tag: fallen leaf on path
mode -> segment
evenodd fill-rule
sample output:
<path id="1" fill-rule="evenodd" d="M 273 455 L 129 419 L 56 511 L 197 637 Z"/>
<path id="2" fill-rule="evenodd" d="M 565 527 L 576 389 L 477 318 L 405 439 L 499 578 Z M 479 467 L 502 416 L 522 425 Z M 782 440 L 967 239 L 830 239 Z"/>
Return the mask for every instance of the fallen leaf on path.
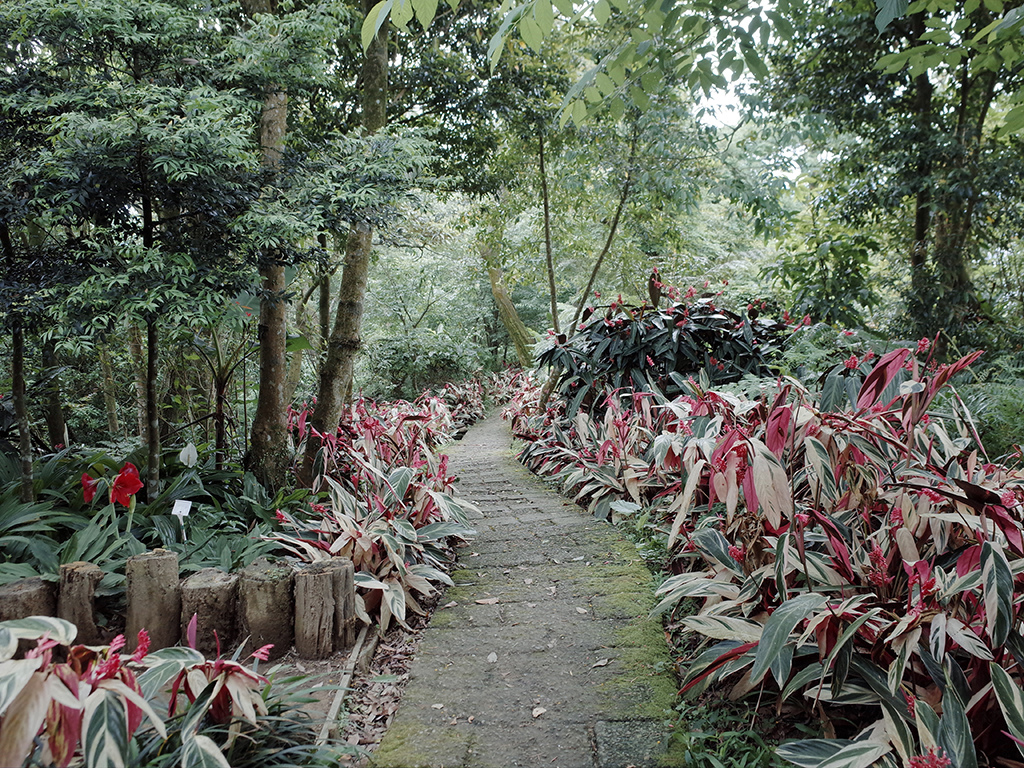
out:
<path id="1" fill-rule="evenodd" d="M 488 655 L 487 660 L 490 663 L 496 663 L 498 659 L 497 653 L 493 652 L 492 652 Z"/>
<path id="2" fill-rule="evenodd" d="M 541 715 L 548 711 L 542 707 L 535 707 L 532 711 L 533 718 L 537 718 Z"/>
<path id="3" fill-rule="evenodd" d="M 468 555 L 471 557 L 479 557 L 481 553 L 473 552 Z"/>
<path id="4" fill-rule="evenodd" d="M 582 614 L 587 614 L 588 612 L 587 610 L 581 607 L 576 607 L 576 612 Z"/>
<path id="5" fill-rule="evenodd" d="M 557 586 L 552 586 L 547 588 L 551 595 L 555 595 L 557 588 Z"/>
<path id="6" fill-rule="evenodd" d="M 445 609 L 455 607 L 459 605 L 456 601 L 452 601 L 442 606 L 441 605 L 441 609 Z"/>
<path id="7" fill-rule="evenodd" d="M 437 703 L 432 705 L 432 708 L 437 709 L 439 710 L 444 708 L 444 704 Z"/>
<path id="8" fill-rule="evenodd" d="M 534 602 L 527 602 L 526 605 L 530 608 L 535 608 L 538 604 Z"/>
<path id="9" fill-rule="evenodd" d="M 610 659 L 605 658 L 600 660 L 593 664 L 591 668 L 601 667 L 606 666 L 610 663 Z"/>
<path id="10" fill-rule="evenodd" d="M 525 578 L 524 580 L 524 584 L 529 585 L 531 585 L 533 583 L 533 579 L 531 578 Z"/>
<path id="11" fill-rule="evenodd" d="M 483 605 L 493 605 L 499 603 L 499 598 L 495 597 L 480 599 L 474 601 L 478 604 Z"/>

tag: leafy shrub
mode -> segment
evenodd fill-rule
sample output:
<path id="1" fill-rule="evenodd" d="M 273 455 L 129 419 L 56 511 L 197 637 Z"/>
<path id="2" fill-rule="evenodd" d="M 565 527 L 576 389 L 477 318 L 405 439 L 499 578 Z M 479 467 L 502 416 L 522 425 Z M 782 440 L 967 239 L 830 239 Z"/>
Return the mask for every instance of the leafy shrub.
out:
<path id="1" fill-rule="evenodd" d="M 761 318 L 742 317 L 718 306 L 713 298 L 703 298 L 690 305 L 677 303 L 662 310 L 613 304 L 606 318 L 594 316 L 570 338 L 559 337 L 554 345 L 540 354 L 538 361 L 561 374 L 557 390 L 568 400 L 568 412 L 573 415 L 582 405 L 600 409 L 605 392 L 625 390 L 644 392 L 658 390 L 671 398 L 685 386 L 686 376 L 703 374 L 711 383 L 734 382 L 748 375 L 769 375 L 768 362 L 781 346 L 784 325 Z"/>
<path id="2" fill-rule="evenodd" d="M 233 659 L 208 660 L 192 648 L 167 648 L 148 654 L 148 636 L 141 630 L 134 654 L 121 654 L 125 638 L 119 635 L 109 646 L 91 647 L 72 645 L 77 629 L 64 620 L 47 617 L 0 622 L 0 764 L 11 767 L 30 763 L 64 767 L 79 759 L 89 766 L 206 766 L 225 768 L 237 742 L 258 744 L 264 739 L 263 726 L 273 705 L 280 721 L 283 708 L 274 701 L 267 679 Z M 264 749 L 262 765 L 329 765 L 322 750 L 294 743 L 286 761 L 276 760 Z M 180 702 L 179 689 L 186 695 L 188 703 L 181 717 L 173 717 Z M 19 642 L 35 645 L 18 657 Z M 163 706 L 169 707 L 167 721 L 158 712 Z M 252 654 L 255 659 L 265 658 L 264 648 Z M 309 740 L 312 728 L 303 735 Z"/>
<path id="3" fill-rule="evenodd" d="M 703 600 L 701 612 L 682 621 L 709 643 L 687 666 L 685 691 L 729 680 L 737 697 L 751 690 L 774 691 L 780 705 L 795 696 L 817 707 L 823 718 L 854 705 L 874 714 L 852 738 L 805 740 L 782 746 L 778 755 L 801 766 L 908 765 L 930 754 L 965 768 L 1021 748 L 1024 652 L 1018 613 L 1024 598 L 1017 575 L 1024 569 L 1024 469 L 987 462 L 977 451 L 977 431 L 954 395 L 943 413 L 935 400 L 953 377 L 977 360 L 978 352 L 948 365 L 921 364 L 909 348 L 884 354 L 871 368 L 857 361 L 843 378 L 854 395 L 831 409 L 795 380 L 777 380 L 756 400 L 691 386 L 673 401 L 647 392 L 609 399 L 600 419 L 581 412 L 571 420 L 536 415 L 533 423 L 549 422 L 522 454 L 534 470 L 559 477 L 575 497 L 598 514 L 657 520 L 674 555 L 671 575 L 659 589 L 661 611 L 672 611 L 685 598 Z"/>
<path id="4" fill-rule="evenodd" d="M 362 399 L 350 406 L 335 434 L 321 434 L 307 428 L 307 411 L 293 413 L 291 420 L 299 441 L 311 439 L 321 442 L 315 469 L 315 486 L 325 482 L 329 489 L 329 504 L 312 504 L 311 513 L 279 514 L 278 521 L 287 531 L 267 537 L 307 562 L 338 556 L 351 558 L 356 570 L 356 586 L 366 591 L 359 596 L 360 611 L 365 621 L 378 610 L 383 631 L 393 619 L 404 626 L 407 610 L 422 612 L 414 594 L 429 595 L 436 591 L 431 582 L 451 583 L 442 566 L 452 559 L 445 542 L 452 537 L 465 538 L 475 533 L 468 527 L 465 512 L 471 506 L 453 497 L 454 478 L 448 471 L 447 456 L 436 457 L 433 449 L 453 436 L 458 424 L 447 404 L 438 397 L 426 396 L 414 403 L 400 402 L 378 404 Z"/>
<path id="5" fill-rule="evenodd" d="M 366 358 L 369 370 L 374 379 L 365 389 L 388 398 L 414 397 L 423 390 L 443 387 L 446 382 L 463 379 L 481 367 L 476 348 L 464 340 L 455 339 L 443 329 L 414 328 L 405 335 L 372 341 L 367 347 Z"/>

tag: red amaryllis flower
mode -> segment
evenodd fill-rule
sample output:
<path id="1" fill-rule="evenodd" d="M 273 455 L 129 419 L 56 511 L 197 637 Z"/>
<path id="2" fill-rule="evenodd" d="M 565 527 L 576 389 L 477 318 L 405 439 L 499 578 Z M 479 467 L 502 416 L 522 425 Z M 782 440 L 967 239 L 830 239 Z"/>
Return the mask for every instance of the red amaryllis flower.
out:
<path id="1" fill-rule="evenodd" d="M 110 492 L 111 503 L 120 503 L 126 507 L 130 505 L 130 498 L 143 487 L 137 468 L 130 462 L 125 464 L 120 472 L 111 483 Z"/>
<path id="2" fill-rule="evenodd" d="M 81 482 L 84 500 L 87 503 L 91 503 L 95 497 L 96 491 L 96 487 L 99 482 L 98 478 L 95 479 L 90 477 L 87 473 L 83 473 L 81 477 Z"/>

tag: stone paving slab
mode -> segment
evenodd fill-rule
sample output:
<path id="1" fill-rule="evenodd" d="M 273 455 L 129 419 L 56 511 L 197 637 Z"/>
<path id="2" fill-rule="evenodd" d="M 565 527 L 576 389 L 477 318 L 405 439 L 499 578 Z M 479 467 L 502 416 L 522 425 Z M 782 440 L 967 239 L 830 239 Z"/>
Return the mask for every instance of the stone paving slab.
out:
<path id="1" fill-rule="evenodd" d="M 479 535 L 460 551 L 459 569 L 423 635 L 398 714 L 372 760 L 376 768 L 542 768 L 649 768 L 674 762 L 666 750 L 665 724 L 674 703 L 677 683 L 660 624 L 647 616 L 654 603 L 651 577 L 632 545 L 607 524 L 594 519 L 550 489 L 513 459 L 509 432 L 496 415 L 471 428 L 462 441 L 449 449 L 450 465 L 460 475 L 459 494 L 481 510 L 470 517 Z"/>

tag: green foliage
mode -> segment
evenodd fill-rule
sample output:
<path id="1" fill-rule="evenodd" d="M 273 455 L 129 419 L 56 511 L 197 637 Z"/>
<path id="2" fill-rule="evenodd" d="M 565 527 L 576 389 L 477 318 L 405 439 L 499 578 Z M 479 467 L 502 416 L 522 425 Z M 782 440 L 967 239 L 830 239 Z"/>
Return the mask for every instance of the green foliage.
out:
<path id="1" fill-rule="evenodd" d="M 799 317 L 809 314 L 813 321 L 848 327 L 857 327 L 863 323 L 863 313 L 877 304 L 879 300 L 870 283 L 869 272 L 872 256 L 880 250 L 880 244 L 869 236 L 858 234 L 837 234 L 829 238 L 817 231 L 804 242 L 805 250 L 784 252 L 779 262 L 764 269 L 765 276 L 792 292 L 792 315 Z"/>
<path id="2" fill-rule="evenodd" d="M 573 416 L 583 403 L 590 409 L 600 409 L 605 393 L 626 390 L 636 392 L 657 391 L 671 398 L 686 388 L 686 376 L 698 375 L 705 381 L 716 383 L 734 382 L 748 375 L 759 376 L 767 374 L 771 356 L 781 348 L 783 325 L 760 318 L 752 319 L 718 307 L 715 299 L 702 299 L 691 304 L 677 303 L 660 311 L 649 306 L 620 308 L 613 303 L 606 318 L 596 314 L 569 339 L 560 338 L 539 356 L 539 363 L 552 367 L 560 376 L 558 387 L 568 403 L 568 413 Z"/>
<path id="3" fill-rule="evenodd" d="M 464 406 L 476 399 L 477 408 L 459 408 L 461 420 L 456 422 L 452 409 L 438 397 L 424 395 L 415 403 L 397 402 L 378 405 L 362 398 L 350 407 L 337 431 L 324 436 L 305 426 L 309 411 L 304 410 L 293 420 L 300 440 L 319 440 L 315 485 L 326 483 L 330 488 L 329 504 L 312 504 L 310 511 L 292 515 L 277 513 L 284 531 L 269 538 L 305 561 L 314 562 L 336 556 L 350 558 L 355 568 L 355 585 L 366 592 L 356 596 L 360 614 L 368 624 L 372 613 L 378 613 L 382 632 L 393 620 L 406 627 L 406 612 L 423 613 L 413 593 L 429 596 L 437 590 L 431 582 L 452 583 L 443 568 L 452 560 L 450 541 L 473 536 L 465 512 L 473 506 L 453 496 L 454 479 L 447 468 L 447 457 L 435 457 L 434 448 L 464 428 L 464 419 L 482 416 L 482 398 L 465 397 L 477 388 L 472 388 L 448 392 L 453 401 Z"/>
<path id="4" fill-rule="evenodd" d="M 40 765 L 67 766 L 80 759 L 90 766 L 198 767 L 203 766 L 271 766 L 275 768 L 334 765 L 342 749 L 311 746 L 316 734 L 308 716 L 296 709 L 302 701 L 294 680 L 285 681 L 284 694 L 272 692 L 269 680 L 234 660 L 208 660 L 192 648 L 166 648 L 147 655 L 149 640 L 144 630 L 139 633 L 137 650 L 129 656 L 120 654 L 125 638 L 119 635 L 109 646 L 72 645 L 77 629 L 66 621 L 45 616 L 0 623 L 0 726 L 5 734 L 0 744 L 0 759 L 6 765 Z M 184 713 L 174 718 L 180 686 L 188 698 Z M 32 653 L 18 654 L 19 642 L 35 646 Z M 169 720 L 157 713 L 169 699 Z"/>
<path id="5" fill-rule="evenodd" d="M 978 455 L 977 431 L 957 399 L 940 400 L 949 382 L 978 360 L 979 352 L 945 366 L 918 360 L 910 349 L 897 348 L 870 366 L 842 366 L 851 396 L 829 398 L 828 386 L 817 396 L 790 380 L 772 381 L 755 401 L 695 386 L 673 401 L 643 397 L 613 401 L 599 419 L 585 413 L 560 421 L 555 410 L 517 427 L 517 434 L 531 441 L 521 456 L 535 471 L 556 477 L 596 514 L 623 513 L 659 520 L 675 553 L 671 574 L 659 588 L 661 612 L 698 598 L 702 610 L 680 622 L 707 639 L 686 667 L 683 691 L 701 691 L 713 683 L 734 682 L 733 696 L 756 690 L 777 692 L 779 705 L 797 696 L 813 699 L 837 718 L 852 715 L 849 705 L 869 706 L 873 712 L 855 720 L 856 739 L 809 739 L 781 746 L 777 755 L 802 766 L 889 765 L 887 754 L 899 755 L 904 764 L 937 743 L 956 766 L 971 766 L 1011 748 L 990 722 L 1004 716 L 1009 729 L 1017 727 L 1015 707 L 1022 695 L 1017 606 L 1021 599 L 1013 578 L 1024 556 L 1024 535 L 1019 518 L 1024 479 L 1020 466 L 988 463 Z M 1009 674 L 991 689 L 990 661 L 1001 660 Z"/>
<path id="6" fill-rule="evenodd" d="M 481 368 L 477 348 L 464 340 L 455 339 L 442 328 L 438 330 L 416 328 L 403 337 L 378 339 L 367 348 L 367 363 L 370 373 L 380 382 L 381 394 L 390 398 L 414 398 L 425 390 L 437 389 L 447 382 L 463 379 Z M 372 398 L 376 393 L 373 387 L 365 387 L 365 393 Z"/>

